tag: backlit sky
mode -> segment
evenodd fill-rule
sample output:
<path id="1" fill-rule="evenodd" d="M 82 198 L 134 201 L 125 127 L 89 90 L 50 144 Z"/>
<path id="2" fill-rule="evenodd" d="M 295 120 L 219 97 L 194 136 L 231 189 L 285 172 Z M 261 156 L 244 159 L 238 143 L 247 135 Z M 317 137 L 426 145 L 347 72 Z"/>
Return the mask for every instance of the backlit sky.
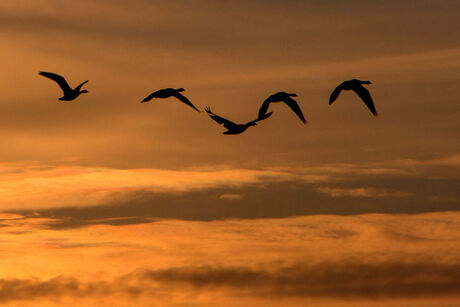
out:
<path id="1" fill-rule="evenodd" d="M 1 68 L 0 95 L 0 304 L 18 306 L 458 306 L 460 302 L 460 100 L 460 1 L 270 1 L 24 0 L 0 2 Z M 184 94 L 201 110 L 209 105 L 215 113 L 241 124 L 254 119 L 264 98 L 280 90 L 299 94 L 296 98 L 309 124 L 305 125 L 282 103 L 269 106 L 274 115 L 238 136 L 221 135 L 224 129 L 206 116 L 172 99 L 139 103 L 150 92 L 164 87 L 185 88 Z M 379 114 L 375 119 L 354 93 L 344 91 L 333 105 L 328 105 L 329 93 L 342 81 L 354 78 L 371 81 L 369 88 Z M 61 92 L 55 83 L 38 75 L 38 71 L 50 71 L 63 75 L 73 87 L 86 80 L 88 92 L 69 103 L 58 102 Z"/>

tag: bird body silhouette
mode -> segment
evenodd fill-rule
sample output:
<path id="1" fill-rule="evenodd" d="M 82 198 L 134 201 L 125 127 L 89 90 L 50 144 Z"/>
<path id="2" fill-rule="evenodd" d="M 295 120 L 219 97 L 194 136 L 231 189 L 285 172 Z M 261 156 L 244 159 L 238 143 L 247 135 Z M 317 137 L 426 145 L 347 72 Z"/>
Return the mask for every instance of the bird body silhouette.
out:
<path id="1" fill-rule="evenodd" d="M 245 124 L 237 124 L 231 121 L 219 116 L 212 112 L 210 108 L 206 107 L 205 109 L 208 114 L 213 120 L 227 128 L 227 130 L 222 133 L 227 135 L 231 134 L 234 135 L 243 133 L 246 129 L 252 126 L 256 126 L 258 121 L 260 121 L 266 119 L 272 115 L 272 112 L 271 112 L 260 117 L 255 120 L 248 122 Z"/>
<path id="2" fill-rule="evenodd" d="M 345 81 L 335 88 L 331 95 L 330 94 L 329 104 L 332 104 L 338 97 L 342 90 L 353 90 L 363 101 L 374 116 L 377 116 L 378 114 L 375 108 L 373 101 L 369 92 L 362 84 L 373 84 L 369 81 L 364 81 L 356 79 Z"/>
<path id="3" fill-rule="evenodd" d="M 306 123 L 306 120 L 297 102 L 292 98 L 290 97 L 297 97 L 297 94 L 293 93 L 279 92 L 270 96 L 263 102 L 261 107 L 260 108 L 258 113 L 260 118 L 264 116 L 268 110 L 270 103 L 284 102 L 300 119 L 303 123 Z"/>
<path id="4" fill-rule="evenodd" d="M 161 89 L 156 91 L 152 93 L 141 101 L 141 103 L 147 102 L 151 100 L 153 98 L 165 98 L 174 97 L 191 107 L 197 111 L 200 112 L 185 96 L 180 93 L 181 92 L 185 90 L 182 88 L 175 89 L 173 88 L 164 88 L 166 89 Z"/>
<path id="5" fill-rule="evenodd" d="M 88 82 L 88 80 L 85 81 L 73 89 L 71 88 L 65 79 L 65 78 L 57 74 L 49 72 L 44 72 L 40 71 L 39 74 L 54 81 L 59 85 L 63 92 L 63 97 L 59 98 L 59 100 L 64 101 L 71 101 L 78 97 L 80 94 L 84 93 L 88 93 L 88 91 L 86 90 L 80 90 L 82 86 Z"/>

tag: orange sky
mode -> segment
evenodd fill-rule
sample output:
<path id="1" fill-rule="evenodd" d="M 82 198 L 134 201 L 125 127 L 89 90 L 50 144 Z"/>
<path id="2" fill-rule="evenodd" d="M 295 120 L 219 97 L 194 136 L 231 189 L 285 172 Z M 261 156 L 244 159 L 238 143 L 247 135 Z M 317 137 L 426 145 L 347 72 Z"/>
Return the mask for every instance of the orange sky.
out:
<path id="1" fill-rule="evenodd" d="M 460 285 L 459 259 L 460 123 L 460 38 L 458 32 L 459 1 L 264 1 L 118 1 L 99 0 L 65 1 L 26 0 L 0 2 L 0 21 L 2 72 L 0 79 L 0 246 L 0 304 L 32 306 L 92 306 L 458 306 L 458 289 Z M 238 136 L 224 136 L 215 121 L 173 100 L 139 104 L 140 100 L 152 91 L 164 87 L 185 88 L 184 94 L 201 110 L 208 105 L 218 114 L 240 123 L 254 119 L 264 98 L 278 91 L 294 92 L 308 122 L 305 127 L 284 104 L 271 104 L 272 117 Z M 373 81 L 369 88 L 380 116 L 374 118 L 355 94 L 345 91 L 333 105 L 328 105 L 329 93 L 342 81 L 354 78 Z M 69 103 L 59 103 L 60 91 L 54 83 L 38 75 L 41 70 L 64 75 L 72 86 L 88 79 L 88 93 Z"/>

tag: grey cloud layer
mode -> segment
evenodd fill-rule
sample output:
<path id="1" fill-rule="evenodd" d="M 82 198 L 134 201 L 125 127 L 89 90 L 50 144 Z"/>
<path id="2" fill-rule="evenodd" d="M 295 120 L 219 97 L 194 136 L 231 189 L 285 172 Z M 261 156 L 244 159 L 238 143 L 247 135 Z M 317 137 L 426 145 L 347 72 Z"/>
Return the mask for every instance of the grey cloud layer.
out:
<path id="1" fill-rule="evenodd" d="M 198 1 L 192 4 L 183 1 L 172 4 L 166 1 L 151 3 L 143 1 L 133 1 L 128 9 L 124 6 L 106 2 L 85 1 L 73 4 L 63 1 L 57 1 L 55 6 L 49 5 L 47 10 L 35 10 L 16 7 L 3 10 L 1 22 L 8 27 L 4 30 L 53 31 L 117 39 L 125 39 L 142 41 L 155 45 L 152 39 L 158 39 L 164 44 L 180 49 L 184 47 L 204 51 L 232 47 L 235 51 L 246 46 L 262 48 L 266 47 L 279 48 L 267 42 L 281 42 L 285 45 L 305 44 L 305 39 L 310 41 L 309 51 L 333 37 L 337 48 L 334 52 L 346 51 L 352 55 L 350 48 L 342 48 L 347 39 L 358 43 L 364 37 L 371 42 L 367 44 L 368 52 L 381 50 L 382 44 L 397 44 L 410 50 L 415 50 L 410 44 L 422 44 L 420 36 L 448 47 L 456 33 L 450 30 L 455 23 L 455 10 L 460 9 L 457 1 L 445 1 L 440 5 L 434 1 L 426 1 L 418 6 L 396 1 L 376 1 L 372 3 L 357 1 L 352 2 L 345 6 L 337 1 L 321 2 L 309 2 L 293 1 L 281 5 L 275 1 L 233 2 Z M 391 11 L 399 10 L 399 14 L 393 14 L 390 23 L 381 10 Z M 342 28 L 330 27 L 331 19 L 341 24 Z M 321 36 L 314 35 L 319 28 L 326 32 Z M 436 29 L 427 26 L 436 19 Z M 352 31 L 359 31 L 361 36 L 349 35 Z M 395 29 L 404 30 L 396 36 Z M 30 7 L 38 4 L 30 1 Z M 363 26 L 372 28 L 372 33 Z M 85 9 L 86 14 L 78 14 Z M 342 13 L 335 12 L 342 8 Z"/>
<path id="2" fill-rule="evenodd" d="M 47 280 L 0 279 L 0 302 L 4 303 L 23 300 L 50 299 L 65 297 L 85 298 L 90 297 L 105 297 L 116 294 L 128 295 L 134 298 L 142 296 L 150 296 L 155 300 L 160 293 L 186 292 L 193 296 L 201 292 L 223 290 L 228 293 L 252 297 L 298 297 L 353 298 L 357 299 L 378 298 L 391 300 L 397 298 L 424 298 L 457 297 L 460 284 L 460 267 L 456 264 L 444 264 L 426 261 L 404 262 L 371 263 L 347 262 L 341 263 L 300 264 L 276 269 L 240 267 L 176 267 L 159 270 L 139 270 L 112 281 L 102 281 L 85 282 L 69 277 L 58 277 Z"/>
<path id="3" fill-rule="evenodd" d="M 324 165 L 284 169 L 285 173 L 291 175 L 279 180 L 271 177 L 237 186 L 223 184 L 177 193 L 143 190 L 114 193 L 112 197 L 96 206 L 86 207 L 63 207 L 51 209 L 23 210 L 9 210 L 33 218 L 52 218 L 47 224 L 54 228 L 70 228 L 98 224 L 122 225 L 129 224 L 149 223 L 157 219 L 176 219 L 205 221 L 234 218 L 276 218 L 317 214 L 327 214 L 346 215 L 368 213 L 413 213 L 460 210 L 458 195 L 460 180 L 458 173 L 460 158 L 456 156 L 451 158 L 423 161 L 392 161 L 385 163 Z M 221 195 L 239 195 L 230 201 Z"/>
<path id="4" fill-rule="evenodd" d="M 274 296 L 329 297 L 343 298 L 348 297 L 360 298 L 373 297 L 387 298 L 404 297 L 422 297 L 450 295 L 459 296 L 456 290 L 460 284 L 460 267 L 456 265 L 446 265 L 434 263 L 406 263 L 400 262 L 372 264 L 346 262 L 339 264 L 330 264 L 310 265 L 302 264 L 276 270 L 253 269 L 241 267 L 237 268 L 214 268 L 210 267 L 169 269 L 161 271 L 148 271 L 143 274 L 150 279 L 161 283 L 190 285 L 200 289 L 214 289 L 224 287 L 239 289 L 248 289 L 245 291 L 249 296 L 254 294 Z"/>

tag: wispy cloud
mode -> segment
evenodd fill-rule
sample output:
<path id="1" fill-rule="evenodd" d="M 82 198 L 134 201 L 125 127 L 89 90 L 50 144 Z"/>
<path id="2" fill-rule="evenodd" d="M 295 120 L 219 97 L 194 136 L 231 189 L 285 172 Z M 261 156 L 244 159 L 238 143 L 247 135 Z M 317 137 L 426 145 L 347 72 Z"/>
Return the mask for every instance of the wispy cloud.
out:
<path id="1" fill-rule="evenodd" d="M 135 191 L 139 190 L 174 193 L 215 188 L 223 186 L 235 187 L 262 182 L 284 181 L 292 179 L 292 175 L 288 173 L 267 170 L 225 169 L 210 171 L 183 171 L 152 169 L 126 169 L 94 168 L 71 166 L 52 167 L 34 163 L 14 167 L 7 164 L 0 176 L 0 191 L 3 195 L 0 206 L 4 207 L 15 207 L 19 204 L 25 207 L 45 207 L 91 205 L 107 202 L 114 193 Z"/>
<path id="2" fill-rule="evenodd" d="M 40 209 L 56 207 L 83 207 L 128 202 L 132 200 L 146 202 L 152 193 L 173 195 L 218 190 L 222 191 L 217 198 L 222 200 L 239 199 L 247 187 L 256 187 L 260 189 L 270 186 L 267 196 L 273 188 L 273 184 L 278 183 L 280 188 L 290 183 L 294 185 L 303 185 L 310 192 L 317 192 L 337 198 L 341 197 L 380 198 L 416 198 L 418 193 L 432 200 L 442 196 L 446 199 L 452 199 L 455 183 L 460 180 L 457 169 L 460 165 L 458 155 L 430 160 L 394 160 L 356 164 L 348 163 L 314 164 L 310 163 L 255 169 L 234 168 L 218 166 L 214 166 L 180 170 L 146 168 L 140 169 L 124 169 L 76 166 L 69 165 L 57 166 L 37 162 L 5 163 L 0 165 L 0 208 L 20 210 L 29 209 Z M 438 184 L 440 192 L 420 190 L 416 191 L 416 182 Z M 285 189 L 284 194 L 287 198 L 291 189 Z M 248 202 L 250 198 L 244 197 Z"/>
<path id="3" fill-rule="evenodd" d="M 377 188 L 362 188 L 364 187 L 356 188 L 349 188 L 327 187 L 318 187 L 315 191 L 326 194 L 332 197 L 361 197 L 376 198 L 399 197 L 406 197 L 412 195 L 409 193 L 407 193 L 385 189 Z"/>

